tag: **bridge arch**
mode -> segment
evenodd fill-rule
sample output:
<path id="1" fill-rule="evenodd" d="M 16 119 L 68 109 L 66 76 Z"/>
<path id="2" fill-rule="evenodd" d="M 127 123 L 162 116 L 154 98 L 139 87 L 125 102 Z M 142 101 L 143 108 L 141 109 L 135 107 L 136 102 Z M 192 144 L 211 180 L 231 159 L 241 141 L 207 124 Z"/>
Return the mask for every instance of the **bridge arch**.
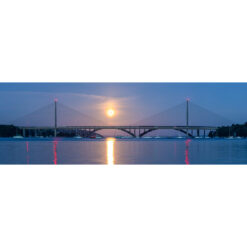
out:
<path id="1" fill-rule="evenodd" d="M 142 137 L 147 134 L 153 131 L 158 130 L 156 129 L 147 129 L 149 130 L 144 130 L 144 132 L 142 133 L 140 133 L 139 137 Z"/>
<path id="2" fill-rule="evenodd" d="M 140 137 L 142 137 L 147 134 L 153 131 L 158 130 L 160 129 L 147 129 L 149 130 L 145 130 L 142 134 L 141 132 Z M 187 132 L 185 130 L 181 129 L 173 128 L 175 129 L 171 129 L 171 130 L 175 130 L 183 133 L 187 135 Z M 194 138 L 194 136 L 192 134 L 188 133 L 188 136 L 192 138 Z"/>
<path id="3" fill-rule="evenodd" d="M 137 136 L 134 134 L 130 131 L 126 129 L 118 129 L 126 133 L 135 138 Z"/>
<path id="4" fill-rule="evenodd" d="M 135 134 L 130 131 L 126 129 L 120 129 L 122 128 L 118 129 L 119 130 L 120 130 L 126 133 L 135 138 L 137 136 Z M 93 134 L 97 132 L 98 131 L 103 130 L 100 128 L 96 129 L 95 129 L 90 132 L 88 136 L 89 137 Z M 102 137 L 105 137 L 103 135 L 96 133 Z M 114 130 L 113 128 L 112 130 Z"/>
<path id="5" fill-rule="evenodd" d="M 185 130 L 181 129 L 173 129 L 179 131 L 187 135 L 187 133 L 189 137 L 194 138 L 194 136 L 188 132 L 188 134 Z"/>
<path id="6" fill-rule="evenodd" d="M 156 130 L 160 130 L 159 129 L 153 128 L 152 129 L 148 129 L 141 133 L 140 133 L 139 137 L 142 137 L 151 132 Z M 127 129 L 120 128 L 117 130 L 120 130 L 128 134 L 134 138 L 136 137 L 136 135 Z M 171 130 L 175 130 L 181 132 L 186 135 L 187 135 L 187 131 L 183 129 L 179 129 L 175 128 Z M 96 129 L 95 129 L 90 132 L 88 137 L 89 137 L 93 134 L 100 130 L 103 130 L 100 128 Z M 194 138 L 194 136 L 190 133 L 188 131 L 188 136 L 192 138 Z M 104 137 L 104 136 L 98 133 L 96 133 L 102 137 Z"/>

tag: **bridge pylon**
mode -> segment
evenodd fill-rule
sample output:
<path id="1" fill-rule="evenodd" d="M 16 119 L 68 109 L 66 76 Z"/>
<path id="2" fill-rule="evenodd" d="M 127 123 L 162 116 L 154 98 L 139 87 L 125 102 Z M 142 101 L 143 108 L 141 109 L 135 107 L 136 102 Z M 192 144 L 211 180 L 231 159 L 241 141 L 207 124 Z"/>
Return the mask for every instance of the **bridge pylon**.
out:
<path id="1" fill-rule="evenodd" d="M 187 138 L 189 136 L 188 132 L 189 128 L 189 98 L 187 98 L 186 101 L 186 132 Z"/>
<path id="2" fill-rule="evenodd" d="M 54 102 L 54 137 L 58 136 L 57 135 L 57 99 L 55 99 Z"/>

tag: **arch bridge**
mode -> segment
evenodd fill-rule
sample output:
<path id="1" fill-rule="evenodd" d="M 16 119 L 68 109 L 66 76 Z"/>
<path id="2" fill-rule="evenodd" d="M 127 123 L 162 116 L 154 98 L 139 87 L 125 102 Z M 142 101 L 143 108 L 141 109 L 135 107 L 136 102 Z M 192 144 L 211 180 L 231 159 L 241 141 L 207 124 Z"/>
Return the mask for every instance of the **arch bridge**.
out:
<path id="1" fill-rule="evenodd" d="M 140 138 L 153 131 L 158 130 L 173 130 L 178 131 L 185 134 L 189 137 L 193 138 L 196 136 L 200 136 L 201 132 L 203 132 L 203 136 L 205 137 L 206 133 L 206 131 L 214 131 L 218 128 L 215 126 L 64 126 L 53 128 L 55 127 L 28 127 L 20 126 L 19 128 L 21 129 L 24 137 L 26 136 L 26 132 L 30 130 L 34 131 L 36 136 L 39 131 L 45 130 L 49 130 L 54 131 L 56 137 L 56 133 L 60 131 L 72 131 L 76 133 L 80 133 L 78 132 L 83 131 L 88 134 L 84 137 L 90 137 L 94 134 L 101 135 L 97 133 L 98 131 L 103 130 L 119 130 L 124 132 L 128 134 L 134 138 Z"/>
<path id="2" fill-rule="evenodd" d="M 128 134 L 134 138 L 138 137 L 139 138 L 143 137 L 147 134 L 153 131 L 158 130 L 174 130 L 183 133 L 188 137 L 194 138 L 196 135 L 199 136 L 203 130 L 203 136 L 205 137 L 207 131 L 214 131 L 218 128 L 215 126 L 195 126 L 189 125 L 189 99 L 186 99 L 186 125 L 182 126 L 178 126 L 174 125 L 173 126 L 155 125 L 135 125 L 125 126 L 127 125 L 121 126 L 97 125 L 87 126 L 57 126 L 57 100 L 54 101 L 54 127 L 31 127 L 23 126 L 19 127 L 23 132 L 23 136 L 26 137 L 26 132 L 31 130 L 35 132 L 35 137 L 39 131 L 46 130 L 53 131 L 55 137 L 57 136 L 57 132 L 72 132 L 77 134 L 83 132 L 83 137 L 90 137 L 95 134 L 100 135 L 97 131 L 104 130 L 120 130 Z"/>

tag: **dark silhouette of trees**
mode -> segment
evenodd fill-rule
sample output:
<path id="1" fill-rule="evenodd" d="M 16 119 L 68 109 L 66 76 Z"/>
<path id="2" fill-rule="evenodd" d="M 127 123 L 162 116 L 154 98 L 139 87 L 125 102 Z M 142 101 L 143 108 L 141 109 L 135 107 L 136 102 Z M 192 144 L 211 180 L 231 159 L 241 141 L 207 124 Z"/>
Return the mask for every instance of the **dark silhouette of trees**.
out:
<path id="1" fill-rule="evenodd" d="M 247 137 L 247 122 L 243 124 L 234 124 L 230 126 L 224 126 L 220 127 L 215 131 L 210 131 L 209 136 L 210 137 L 216 137 L 214 136 L 223 137 L 233 136 L 236 137 Z"/>
<path id="2" fill-rule="evenodd" d="M 16 134 L 20 132 L 20 130 L 16 127 L 12 125 L 0 125 L 0 137 L 12 137 L 16 135 Z"/>

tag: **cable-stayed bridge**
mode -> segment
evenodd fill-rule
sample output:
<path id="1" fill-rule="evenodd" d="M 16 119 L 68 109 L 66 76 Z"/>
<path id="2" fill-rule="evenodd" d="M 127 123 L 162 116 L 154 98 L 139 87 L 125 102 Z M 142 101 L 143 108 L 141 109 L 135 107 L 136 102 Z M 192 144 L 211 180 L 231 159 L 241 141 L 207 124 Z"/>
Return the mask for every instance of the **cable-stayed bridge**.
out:
<path id="1" fill-rule="evenodd" d="M 75 135 L 79 135 L 83 137 L 91 137 L 97 135 L 102 136 L 98 131 L 105 130 L 118 130 L 132 137 L 143 137 L 155 131 L 166 130 L 176 131 L 184 134 L 188 137 L 192 138 L 196 136 L 206 136 L 207 131 L 215 131 L 220 126 L 229 122 L 230 121 L 210 111 L 191 102 L 187 98 L 186 102 L 154 115 L 150 117 L 137 122 L 133 124 L 115 125 L 108 125 L 103 122 L 93 118 L 60 103 L 58 104 L 57 99 L 53 103 L 46 106 L 21 118 L 14 121 L 13 124 L 21 129 L 23 137 L 30 136 L 30 132 L 34 133 L 34 136 L 38 136 L 42 132 L 47 131 L 56 137 L 62 133 L 70 133 Z"/>

